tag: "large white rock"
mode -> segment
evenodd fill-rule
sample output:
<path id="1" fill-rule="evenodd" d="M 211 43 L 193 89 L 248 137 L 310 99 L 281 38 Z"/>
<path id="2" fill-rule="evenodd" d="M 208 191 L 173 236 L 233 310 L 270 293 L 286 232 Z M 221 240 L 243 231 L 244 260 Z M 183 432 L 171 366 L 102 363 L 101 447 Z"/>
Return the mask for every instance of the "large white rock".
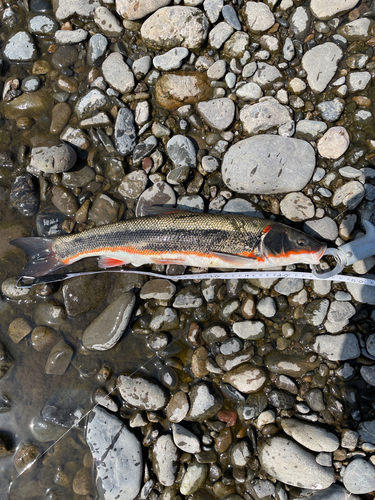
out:
<path id="1" fill-rule="evenodd" d="M 354 8 L 358 4 L 358 0 L 330 0 L 329 2 L 326 0 L 311 0 L 310 5 L 310 10 L 315 17 L 321 20 L 327 20 L 340 15 Z"/>
<path id="2" fill-rule="evenodd" d="M 245 105 L 240 112 L 240 118 L 245 133 L 249 135 L 253 135 L 263 131 L 277 128 L 282 125 L 291 121 L 292 119 L 289 109 L 281 104 L 274 97 L 262 97 L 257 104 L 249 105 Z"/>
<path id="3" fill-rule="evenodd" d="M 102 69 L 103 75 L 108 84 L 112 86 L 116 90 L 124 94 L 130 93 L 133 89 L 135 85 L 135 80 L 134 76 L 132 72 L 124 60 L 123 56 L 118 52 L 113 52 L 106 58 L 102 65 Z"/>
<path id="4" fill-rule="evenodd" d="M 310 144 L 302 140 L 272 135 L 259 135 L 242 140 L 230 147 L 223 159 L 222 166 L 222 173 L 225 184 L 234 191 L 242 193 L 263 194 L 283 193 L 302 190 L 309 181 L 315 168 L 315 155 L 314 150 Z"/>
<path id="5" fill-rule="evenodd" d="M 331 42 L 326 42 L 326 43 L 316 46 L 306 52 L 302 59 L 302 66 L 307 74 L 307 79 L 311 89 L 315 93 L 320 93 L 324 91 L 335 74 L 339 62 L 343 56 L 343 52 L 339 46 Z"/>
<path id="6" fill-rule="evenodd" d="M 264 3 L 258 3 L 251 1 L 246 3 L 245 11 L 245 15 L 246 23 L 250 31 L 256 33 L 260 33 L 266 31 L 274 25 L 275 19 L 273 14 L 268 6 Z"/>

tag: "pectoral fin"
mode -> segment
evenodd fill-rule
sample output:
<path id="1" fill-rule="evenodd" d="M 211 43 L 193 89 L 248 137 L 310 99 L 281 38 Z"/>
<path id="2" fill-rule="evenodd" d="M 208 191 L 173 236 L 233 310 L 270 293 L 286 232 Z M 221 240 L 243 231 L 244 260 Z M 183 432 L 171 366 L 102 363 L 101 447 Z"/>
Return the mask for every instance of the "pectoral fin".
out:
<path id="1" fill-rule="evenodd" d="M 257 261 L 256 257 L 246 257 L 237 255 L 229 254 L 218 252 L 212 252 L 212 255 L 218 258 L 224 262 L 229 264 L 234 267 L 240 267 L 238 268 L 245 267 L 249 267 L 250 262 L 255 261 L 253 260 Z"/>
<path id="2" fill-rule="evenodd" d="M 111 257 L 103 256 L 99 258 L 98 266 L 101 268 L 108 268 L 121 266 L 126 264 L 129 263 L 123 260 Z"/>

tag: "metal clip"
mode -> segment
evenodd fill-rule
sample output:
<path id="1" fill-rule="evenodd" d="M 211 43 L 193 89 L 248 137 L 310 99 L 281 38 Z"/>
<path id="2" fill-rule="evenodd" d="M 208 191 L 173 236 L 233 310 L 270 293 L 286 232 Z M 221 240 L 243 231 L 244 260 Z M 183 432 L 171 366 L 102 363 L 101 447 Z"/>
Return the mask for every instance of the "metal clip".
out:
<path id="1" fill-rule="evenodd" d="M 342 271 L 345 267 L 353 264 L 358 261 L 365 259 L 375 254 L 375 226 L 370 222 L 365 220 L 363 223 L 366 233 L 365 235 L 357 239 L 344 244 L 337 248 L 330 248 L 326 250 L 323 256 L 330 255 L 334 256 L 337 263 L 334 269 L 322 273 L 318 273 L 314 265 L 310 265 L 313 275 L 324 280 L 331 277 Z"/>

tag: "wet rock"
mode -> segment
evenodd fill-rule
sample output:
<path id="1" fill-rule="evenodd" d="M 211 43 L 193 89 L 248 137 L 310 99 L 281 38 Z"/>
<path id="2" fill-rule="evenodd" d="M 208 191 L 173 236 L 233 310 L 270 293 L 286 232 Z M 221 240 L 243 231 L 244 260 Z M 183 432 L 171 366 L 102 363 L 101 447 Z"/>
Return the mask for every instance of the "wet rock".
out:
<path id="1" fill-rule="evenodd" d="M 265 357 L 265 365 L 269 371 L 275 374 L 281 374 L 297 378 L 314 369 L 320 364 L 318 356 L 314 355 L 288 354 L 276 351 L 268 353 Z"/>
<path id="2" fill-rule="evenodd" d="M 116 17 L 115 17 L 110 10 L 105 7 L 99 7 L 95 10 L 94 17 L 95 23 L 99 26 L 104 35 L 111 37 L 117 37 L 121 35 L 123 31 L 123 29 Z"/>
<path id="3" fill-rule="evenodd" d="M 333 469 L 321 466 L 316 463 L 314 455 L 308 452 L 303 448 L 292 441 L 282 437 L 277 436 L 263 441 L 260 445 L 258 451 L 261 465 L 268 474 L 280 481 L 287 484 L 301 488 L 306 488 L 314 490 L 327 488 L 333 483 L 335 478 Z"/>
<path id="4" fill-rule="evenodd" d="M 101 194 L 95 198 L 88 215 L 89 220 L 95 222 L 96 226 L 108 224 L 112 223 L 117 222 L 121 204 L 104 194 Z M 78 218 L 79 212 L 77 212 L 76 217 L 77 222 L 79 222 Z M 84 205 L 82 205 L 80 209 L 85 209 Z M 84 212 L 82 215 L 84 219 Z"/>
<path id="5" fill-rule="evenodd" d="M 375 366 L 361 366 L 360 373 L 364 380 L 369 384 L 373 386 L 375 386 Z"/>
<path id="6" fill-rule="evenodd" d="M 163 388 L 154 382 L 146 379 L 140 376 L 130 376 L 120 375 L 117 380 L 118 387 L 121 397 L 129 404 L 139 409 L 155 411 L 162 409 L 168 402 L 167 393 Z"/>
<path id="7" fill-rule="evenodd" d="M 276 304 L 274 299 L 271 297 L 263 297 L 257 304 L 256 308 L 260 314 L 268 318 L 272 317 L 276 314 L 277 310 Z"/>
<path id="8" fill-rule="evenodd" d="M 97 275 L 99 276 L 82 276 L 70 279 L 62 287 L 65 308 L 69 316 L 74 317 L 96 308 L 103 300 L 107 289 L 107 283 L 103 276 Z"/>
<path id="9" fill-rule="evenodd" d="M 188 49 L 184 47 L 179 47 L 172 49 L 164 54 L 154 57 L 153 62 L 153 66 L 157 69 L 162 71 L 166 71 L 175 70 L 180 68 L 184 59 L 188 57 L 189 53 Z"/>
<path id="10" fill-rule="evenodd" d="M 14 361 L 15 362 L 13 358 L 9 353 L 5 345 L 1 341 L 0 344 L 0 379 L 3 378 L 10 369 L 14 365 Z"/>
<path id="11" fill-rule="evenodd" d="M 185 420 L 201 422 L 207 419 L 213 418 L 222 407 L 223 399 L 221 395 L 213 385 L 202 381 L 195 384 L 191 389 L 189 394 L 190 400 L 190 410 Z"/>
<path id="12" fill-rule="evenodd" d="M 34 349 L 40 352 L 50 351 L 53 346 L 57 343 L 58 337 L 55 332 L 51 329 L 43 326 L 39 326 L 34 328 L 31 335 L 31 343 Z"/>
<path id="13" fill-rule="evenodd" d="M 347 78 L 347 82 L 348 90 L 351 92 L 356 92 L 365 90 L 371 80 L 371 75 L 369 72 L 365 71 L 360 71 L 362 72 L 350 72 Z"/>
<path id="14" fill-rule="evenodd" d="M 74 352 L 72 347 L 67 344 L 61 339 L 52 349 L 47 360 L 45 369 L 45 373 L 49 375 L 63 375 L 67 369 L 69 365 L 72 358 Z"/>
<path id="15" fill-rule="evenodd" d="M 357 2 L 356 0 L 333 0 L 328 3 L 323 0 L 311 0 L 310 9 L 314 16 L 319 19 L 324 21 L 340 15 L 352 9 L 356 6 Z"/>
<path id="16" fill-rule="evenodd" d="M 251 32 L 255 33 L 259 33 L 264 32 L 268 30 L 274 25 L 275 19 L 268 5 L 262 3 L 258 3 L 251 1 L 246 3 L 245 13 L 244 14 L 247 26 Z"/>
<path id="17" fill-rule="evenodd" d="M 135 213 L 136 217 L 144 216 L 147 215 L 145 211 L 146 207 L 159 205 L 160 206 L 165 205 L 174 206 L 176 203 L 176 196 L 174 190 L 165 182 L 159 181 L 149 188 L 143 192 L 139 198 L 136 208 Z"/>
<path id="18" fill-rule="evenodd" d="M 349 464 L 346 468 L 343 475 L 343 481 L 344 485 L 349 492 L 355 494 L 365 494 L 375 490 L 375 467 L 370 463 L 362 458 L 356 458 L 349 463 Z"/>
<path id="19" fill-rule="evenodd" d="M 172 428 L 173 434 L 173 438 L 174 442 L 178 448 L 187 453 L 193 453 L 191 454 L 199 453 L 201 450 L 199 439 L 191 432 L 182 426 L 183 425 L 173 424 Z"/>
<path id="20" fill-rule="evenodd" d="M 330 42 L 328 42 L 316 46 L 306 52 L 302 58 L 302 65 L 307 74 L 307 79 L 310 87 L 314 93 L 320 93 L 324 91 L 336 72 L 337 67 L 339 62 L 343 56 L 343 53 L 340 47 L 334 43 Z"/>
<path id="21" fill-rule="evenodd" d="M 173 111 L 183 105 L 192 104 L 209 99 L 211 92 L 206 74 L 198 72 L 183 72 L 179 72 L 166 74 L 160 77 L 157 82 L 155 88 L 155 95 L 157 103 L 161 106 Z"/>
<path id="22" fill-rule="evenodd" d="M 313 411 L 323 411 L 326 407 L 322 391 L 319 389 L 315 388 L 307 392 L 305 396 L 305 399 L 307 403 Z"/>
<path id="23" fill-rule="evenodd" d="M 31 61 L 36 58 L 37 50 L 32 36 L 26 31 L 20 31 L 11 37 L 10 37 L 4 48 L 4 53 L 5 57 L 11 61 L 18 62 L 26 62 Z"/>
<path id="24" fill-rule="evenodd" d="M 372 25 L 372 21 L 367 18 L 360 18 L 353 21 L 343 25 L 338 28 L 338 33 L 350 41 L 359 40 L 367 40 L 370 36 L 370 29 Z"/>
<path id="25" fill-rule="evenodd" d="M 230 454 L 231 464 L 235 467 L 242 467 L 246 466 L 247 462 L 251 455 L 250 447 L 248 441 L 243 440 L 236 443 L 232 448 Z"/>
<path id="26" fill-rule="evenodd" d="M 313 218 L 315 214 L 315 209 L 314 205 L 310 199 L 302 193 L 290 193 L 284 197 L 280 204 L 280 209 L 283 215 L 289 219 L 293 221 L 300 221 Z"/>
<path id="27" fill-rule="evenodd" d="M 313 149 L 307 142 L 295 139 L 270 135 L 259 135 L 242 140 L 230 147 L 224 157 L 222 164 L 222 173 L 225 184 L 231 189 L 237 192 L 259 194 L 267 194 L 288 192 L 301 190 L 309 181 L 315 166 L 315 154 Z"/>
<path id="28" fill-rule="evenodd" d="M 198 112 L 203 119 L 211 128 L 222 131 L 229 127 L 232 123 L 234 118 L 235 112 L 235 106 L 233 100 L 228 98 L 221 98 L 203 102 L 199 102 L 196 106 Z"/>
<path id="29" fill-rule="evenodd" d="M 37 458 L 40 453 L 39 449 L 34 443 L 22 442 L 18 447 L 15 453 L 13 460 L 14 465 L 16 470 L 19 475 L 28 468 L 31 467 L 34 462 Z"/>
<path id="30" fill-rule="evenodd" d="M 339 440 L 336 435 L 323 428 L 302 421 L 298 419 L 290 418 L 281 420 L 281 425 L 285 433 L 290 436 L 307 449 L 317 452 L 334 452 L 339 446 Z"/>
<path id="31" fill-rule="evenodd" d="M 88 468 L 84 467 L 77 471 L 74 477 L 72 485 L 73 490 L 75 494 L 80 495 L 89 495 L 92 491 L 92 477 L 91 472 Z"/>
<path id="32" fill-rule="evenodd" d="M 140 19 L 153 12 L 169 4 L 169 0 L 143 0 L 139 1 L 133 0 L 117 0 L 116 5 L 116 10 L 121 17 L 128 20 L 135 20 Z"/>
<path id="33" fill-rule="evenodd" d="M 153 448 L 153 468 L 160 483 L 165 486 L 171 486 L 175 483 L 178 467 L 178 460 L 179 456 L 177 448 L 173 442 L 171 435 L 163 435 L 158 438 Z"/>
<path id="34" fill-rule="evenodd" d="M 311 16 L 310 12 L 308 8 L 303 6 L 298 6 L 293 12 L 289 19 L 290 27 L 293 32 L 294 32 L 295 36 L 298 40 L 304 40 L 309 30 L 311 21 Z"/>
<path id="35" fill-rule="evenodd" d="M 75 196 L 73 195 L 72 191 L 65 187 L 61 185 L 56 185 L 58 186 L 53 186 L 52 191 L 52 198 L 51 200 L 54 206 L 61 212 L 67 215 L 73 215 L 77 211 L 78 207 L 78 203 Z"/>
<path id="36" fill-rule="evenodd" d="M 4 101 L 0 102 L 0 112 L 8 119 L 16 119 L 25 117 L 32 118 L 36 120 L 44 116 L 49 116 L 50 110 L 52 106 L 53 102 L 52 94 L 43 89 L 30 93 L 24 93 L 8 102 Z"/>
<path id="37" fill-rule="evenodd" d="M 52 110 L 50 130 L 51 134 L 60 134 L 67 124 L 72 113 L 70 106 L 66 103 L 57 103 Z"/>
<path id="38" fill-rule="evenodd" d="M 176 423 L 180 422 L 184 420 L 189 410 L 189 404 L 187 396 L 184 392 L 178 390 L 171 398 L 167 406 L 166 410 L 166 414 L 169 421 Z"/>
<path id="39" fill-rule="evenodd" d="M 41 16 L 36 16 L 30 19 L 28 23 L 29 31 L 38 35 L 53 35 L 56 30 L 58 29 L 58 25 L 56 21 L 51 16 L 47 15 L 39 15 Z"/>
<path id="40" fill-rule="evenodd" d="M 28 175 L 17 176 L 11 187 L 9 197 L 10 205 L 25 216 L 29 217 L 33 216 L 37 213 L 39 206 L 39 193 L 34 184 L 32 177 Z"/>
<path id="41" fill-rule="evenodd" d="M 157 300 L 168 300 L 173 297 L 176 291 L 176 286 L 171 282 L 167 280 L 161 279 L 152 279 L 154 280 L 147 281 L 141 290 L 140 295 L 141 299 L 149 299 L 153 298 Z"/>
<path id="42" fill-rule="evenodd" d="M 336 126 L 329 129 L 317 143 L 318 151 L 323 158 L 336 159 L 343 155 L 348 148 L 350 143 L 349 135 L 345 128 L 340 126 Z"/>
<path id="43" fill-rule="evenodd" d="M 246 393 L 251 393 L 256 392 L 263 386 L 266 381 L 266 374 L 264 370 L 260 368 L 245 363 L 225 373 L 223 377 L 223 381 L 230 384 L 234 387 L 241 392 Z"/>
<path id="44" fill-rule="evenodd" d="M 104 61 L 102 64 L 102 69 L 103 75 L 108 84 L 116 90 L 124 94 L 131 93 L 135 86 L 135 80 L 134 76 L 132 72 L 124 60 L 123 56 L 118 52 L 112 52 Z"/>
<path id="45" fill-rule="evenodd" d="M 60 426 L 44 420 L 39 416 L 32 418 L 30 425 L 30 429 L 34 438 L 41 442 L 55 441 L 61 437 L 66 431 L 66 429 Z"/>
<path id="46" fill-rule="evenodd" d="M 167 142 L 167 151 L 170 158 L 176 167 L 186 167 L 195 168 L 196 164 L 196 155 L 194 146 L 191 140 L 186 137 L 182 135 L 175 135 Z"/>
<path id="47" fill-rule="evenodd" d="M 124 198 L 136 199 L 142 194 L 145 189 L 147 185 L 148 180 L 147 176 L 143 170 L 137 170 L 126 175 L 119 186 L 118 191 Z"/>
<path id="48" fill-rule="evenodd" d="M 132 153 L 136 145 L 137 139 L 133 113 L 129 109 L 125 108 L 121 108 L 118 113 L 115 124 L 114 138 L 115 140 L 115 146 L 118 153 L 124 156 L 126 156 Z"/>
<path id="49" fill-rule="evenodd" d="M 306 306 L 305 311 L 305 318 L 307 323 L 314 326 L 318 326 L 322 324 L 327 313 L 329 305 L 328 299 L 316 299 L 311 302 Z"/>
<path id="50" fill-rule="evenodd" d="M 223 326 L 219 325 L 213 325 L 209 326 L 203 330 L 202 335 L 203 339 L 208 343 L 221 342 L 227 339 L 228 335 L 226 330 Z"/>
<path id="51" fill-rule="evenodd" d="M 151 319 L 149 327 L 154 331 L 162 330 L 169 331 L 173 330 L 177 328 L 179 324 L 179 317 L 177 312 L 174 308 L 159 306 L 154 313 Z"/>
<path id="52" fill-rule="evenodd" d="M 77 102 L 75 109 L 79 119 L 87 118 L 92 115 L 95 111 L 100 110 L 108 105 L 108 101 L 107 97 L 100 89 L 94 88 L 89 91 L 80 98 Z"/>
<path id="53" fill-rule="evenodd" d="M 141 445 L 133 433 L 128 430 L 124 423 L 101 408 L 95 407 L 90 414 L 86 432 L 86 440 L 92 453 L 96 469 L 96 484 L 100 495 L 109 500 L 123 497 L 132 500 L 137 496 L 141 488 L 143 472 L 143 463 Z"/>
<path id="54" fill-rule="evenodd" d="M 63 306 L 56 302 L 45 302 L 38 305 L 35 310 L 35 322 L 40 325 L 45 326 L 54 326 L 52 327 L 60 326 L 63 324 L 66 317 L 66 312 Z"/>
<path id="55" fill-rule="evenodd" d="M 51 423 L 68 428 L 70 428 L 79 424 L 82 418 L 90 406 L 89 395 L 84 391 L 76 389 L 63 389 L 53 394 L 53 395 L 48 399 L 43 408 L 41 414 L 44 420 Z"/>
<path id="56" fill-rule="evenodd" d="M 189 495 L 195 493 L 203 484 L 206 479 L 207 474 L 208 470 L 208 466 L 205 464 L 193 462 L 189 464 L 180 486 L 180 491 L 182 495 Z"/>
<path id="57" fill-rule="evenodd" d="M 30 165 L 35 173 L 35 175 L 40 175 L 41 172 L 50 173 L 60 173 L 71 169 L 76 163 L 77 156 L 73 148 L 64 142 L 58 141 L 49 141 L 31 149 Z"/>
<path id="58" fill-rule="evenodd" d="M 120 339 L 126 329 L 131 317 L 135 302 L 135 298 L 134 294 L 130 292 L 126 292 L 118 297 L 87 327 L 83 334 L 82 341 L 85 348 L 92 350 L 107 350 L 113 347 Z"/>
<path id="59" fill-rule="evenodd" d="M 375 420 L 370 420 L 372 421 L 365 421 L 360 423 L 357 430 L 358 430 L 360 438 L 361 438 L 363 442 L 366 442 L 375 445 Z"/>
<path id="60" fill-rule="evenodd" d="M 177 46 L 181 46 L 190 49 L 196 49 L 200 47 L 206 39 L 208 31 L 208 20 L 201 10 L 194 7 L 180 6 L 174 6 L 172 7 L 164 7 L 159 9 L 153 14 L 142 24 L 141 33 L 143 40 L 148 47 L 155 49 L 170 49 Z"/>
<path id="61" fill-rule="evenodd" d="M 91 67 L 101 62 L 101 60 L 105 53 L 108 43 L 108 39 L 103 35 L 99 33 L 95 33 L 90 39 L 88 45 L 88 52 L 87 57 L 88 63 Z"/>
<path id="62" fill-rule="evenodd" d="M 38 236 L 47 237 L 57 236 L 65 233 L 62 228 L 63 223 L 66 217 L 54 207 L 49 207 L 39 212 L 36 218 L 36 224 Z"/>

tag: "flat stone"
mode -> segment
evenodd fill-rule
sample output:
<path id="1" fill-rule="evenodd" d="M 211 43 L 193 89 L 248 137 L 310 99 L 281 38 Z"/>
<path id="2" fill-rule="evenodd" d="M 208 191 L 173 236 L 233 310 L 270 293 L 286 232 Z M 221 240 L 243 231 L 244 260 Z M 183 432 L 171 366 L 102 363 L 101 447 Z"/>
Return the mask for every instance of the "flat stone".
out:
<path id="1" fill-rule="evenodd" d="M 189 53 L 188 49 L 184 47 L 176 47 L 161 55 L 159 55 L 153 58 L 153 66 L 157 69 L 162 71 L 166 71 L 175 70 L 180 68 L 184 59 L 188 57 Z"/>
<path id="2" fill-rule="evenodd" d="M 190 49 L 196 49 L 200 47 L 207 37 L 208 31 L 208 20 L 201 10 L 195 7 L 181 6 L 175 6 L 171 7 L 164 7 L 159 9 L 153 14 L 142 24 L 141 33 L 143 40 L 148 47 L 155 49 L 169 49 L 180 46 Z"/>
<path id="3" fill-rule="evenodd" d="M 320 219 L 313 220 L 304 222 L 304 231 L 309 234 L 316 238 L 321 238 L 332 241 L 336 240 L 338 236 L 338 230 L 337 225 L 334 220 L 329 217 L 324 217 Z"/>
<path id="4" fill-rule="evenodd" d="M 338 437 L 334 434 L 321 427 L 293 418 L 285 418 L 281 420 L 281 424 L 283 431 L 306 448 L 312 451 L 319 452 L 334 452 L 338 448 L 340 443 Z"/>
<path id="5" fill-rule="evenodd" d="M 123 56 L 118 52 L 112 52 L 104 61 L 102 64 L 102 69 L 103 75 L 108 84 L 116 90 L 124 94 L 131 93 L 135 86 L 135 79 L 133 74 L 129 67 L 124 60 Z"/>
<path id="6" fill-rule="evenodd" d="M 20 31 L 12 36 L 7 42 L 4 49 L 4 53 L 5 57 L 11 61 L 20 62 L 27 62 L 36 59 L 37 51 L 32 35 L 26 31 Z"/>
<path id="7" fill-rule="evenodd" d="M 366 40 L 370 38 L 370 29 L 373 23 L 371 19 L 366 18 L 362 17 L 346 24 L 340 26 L 337 31 L 341 35 L 350 41 L 361 40 Z"/>
<path id="8" fill-rule="evenodd" d="M 357 338 L 353 333 L 346 333 L 339 335 L 321 335 L 317 336 L 312 348 L 315 352 L 332 361 L 343 361 L 357 358 L 360 354 L 360 350 Z"/>
<path id="9" fill-rule="evenodd" d="M 225 22 L 219 22 L 209 33 L 208 41 L 210 46 L 215 49 L 220 49 L 222 46 L 234 32 L 234 28 Z"/>
<path id="10" fill-rule="evenodd" d="M 99 0 L 58 0 L 58 7 L 55 13 L 57 21 L 62 21 L 74 16 L 76 14 L 80 18 L 88 19 L 93 17 L 96 8 L 100 7 L 100 3 Z"/>
<path id="11" fill-rule="evenodd" d="M 311 178 L 315 165 L 315 154 L 311 145 L 302 140 L 270 135 L 260 135 L 242 140 L 230 147 L 224 157 L 222 164 L 222 173 L 225 184 L 234 191 L 242 193 L 263 194 L 283 193 L 293 191 L 298 191 L 304 188 Z"/>
<path id="12" fill-rule="evenodd" d="M 121 108 L 118 113 L 116 118 L 114 135 L 114 139 L 115 145 L 117 152 L 123 156 L 126 156 L 132 153 L 136 145 L 137 141 L 137 136 L 135 127 L 134 118 L 133 114 L 131 110 L 127 108 Z"/>
<path id="13" fill-rule="evenodd" d="M 130 320 L 135 302 L 135 298 L 134 294 L 130 292 L 126 292 L 121 295 L 110 304 L 86 329 L 83 334 L 82 341 L 85 348 L 92 350 L 107 350 L 113 347 L 119 340 L 127 327 Z"/>
<path id="14" fill-rule="evenodd" d="M 108 500 L 133 500 L 138 494 L 141 488 L 144 469 L 142 455 L 141 444 L 132 432 L 127 429 L 126 425 L 115 416 L 98 407 L 94 407 L 89 416 L 86 431 L 86 440 L 92 454 L 96 470 L 96 484 L 100 496 Z"/>
<path id="15" fill-rule="evenodd" d="M 252 81 L 259 85 L 262 89 L 268 89 L 273 83 L 282 79 L 283 77 L 280 71 L 274 66 L 264 62 L 258 62 L 256 70 L 252 77 Z"/>
<path id="16" fill-rule="evenodd" d="M 332 0 L 328 3 L 324 0 L 311 0 L 310 5 L 310 9 L 313 15 L 317 18 L 324 21 L 340 15 L 345 13 L 354 8 L 358 4 L 357 0 Z"/>
<path id="17" fill-rule="evenodd" d="M 242 339 L 247 340 L 258 340 L 264 337 L 266 331 L 264 323 L 260 321 L 252 321 L 248 320 L 246 321 L 239 321 L 232 324 L 233 331 L 236 335 Z"/>
<path id="18" fill-rule="evenodd" d="M 256 392 L 263 386 L 266 381 L 266 375 L 265 371 L 261 368 L 255 367 L 247 363 L 243 363 L 243 364 L 233 369 L 226 373 L 223 377 L 223 381 L 231 385 L 241 392 L 246 393 L 246 394 Z"/>
<path id="19" fill-rule="evenodd" d="M 350 141 L 349 135 L 347 131 L 344 127 L 340 126 L 336 126 L 329 129 L 319 140 L 317 144 L 318 151 L 320 155 L 324 158 L 332 159 L 336 159 L 343 155 L 349 147 Z"/>
<path id="20" fill-rule="evenodd" d="M 245 101 L 256 101 L 260 99 L 263 95 L 263 91 L 259 85 L 253 82 L 249 82 L 244 85 L 241 86 L 236 89 L 236 95 L 241 99 Z"/>
<path id="21" fill-rule="evenodd" d="M 222 10 L 222 13 L 223 17 L 227 23 L 231 25 L 235 30 L 241 30 L 242 28 L 241 24 L 239 20 L 236 12 L 234 8 L 229 4 L 225 4 Z"/>
<path id="22" fill-rule="evenodd" d="M 166 390 L 157 384 L 157 383 L 137 375 L 131 376 L 120 375 L 117 380 L 118 387 L 121 397 L 129 404 L 139 409 L 155 411 L 162 409 L 168 402 Z"/>
<path id="23" fill-rule="evenodd" d="M 137 199 L 142 193 L 145 190 L 148 180 L 147 176 L 143 170 L 136 170 L 126 175 L 118 187 L 118 191 L 123 197 L 133 199 Z"/>
<path id="24" fill-rule="evenodd" d="M 182 421 L 186 416 L 189 410 L 189 404 L 187 396 L 184 392 L 178 390 L 171 398 L 167 406 L 166 411 L 166 415 L 170 422 L 178 423 Z"/>
<path id="25" fill-rule="evenodd" d="M 41 172 L 50 173 L 60 173 L 71 169 L 75 165 L 77 157 L 76 153 L 70 145 L 60 141 L 49 141 L 31 149 L 30 165 L 37 175 Z"/>
<path id="26" fill-rule="evenodd" d="M 190 431 L 181 425 L 177 424 L 173 424 L 172 428 L 173 434 L 173 438 L 174 442 L 178 448 L 187 453 L 191 453 L 193 454 L 198 453 L 202 450 L 200 444 L 198 437 Z"/>
<path id="27" fill-rule="evenodd" d="M 313 202 L 306 196 L 302 193 L 296 192 L 298 193 L 290 193 L 286 195 L 283 199 L 280 204 L 280 209 L 282 214 L 290 220 L 295 221 L 300 221 L 313 218 L 315 214 L 315 208 Z"/>
<path id="28" fill-rule="evenodd" d="M 344 485 L 349 492 L 355 494 L 364 494 L 372 492 L 375 488 L 375 467 L 370 463 L 362 458 L 356 458 L 349 463 L 343 474 L 343 481 Z"/>
<path id="29" fill-rule="evenodd" d="M 224 130 L 229 127 L 232 123 L 235 115 L 235 105 L 232 99 L 226 98 L 220 98 L 204 102 L 200 102 L 195 106 L 199 114 L 208 125 L 212 128 L 220 131 Z"/>
<path id="30" fill-rule="evenodd" d="M 189 394 L 190 400 L 190 410 L 185 420 L 192 421 L 203 422 L 204 420 L 213 418 L 221 408 L 223 403 L 223 399 L 221 393 L 211 384 L 206 382 L 200 381 L 192 387 Z"/>
<path id="31" fill-rule="evenodd" d="M 302 290 L 304 286 L 304 283 L 302 279 L 298 279 L 285 278 L 281 280 L 274 286 L 274 290 L 278 293 L 282 295 L 288 296 L 292 294 L 296 293 Z"/>
<path id="32" fill-rule="evenodd" d="M 179 464 L 178 460 L 179 456 L 177 448 L 174 443 L 171 434 L 159 436 L 154 445 L 152 457 L 153 468 L 160 483 L 164 486 L 172 486 L 175 482 Z"/>
<path id="33" fill-rule="evenodd" d="M 313 490 L 317 490 L 328 488 L 335 480 L 333 468 L 323 467 L 316 463 L 314 455 L 292 441 L 283 437 L 276 436 L 263 441 L 258 448 L 258 455 L 262 468 L 274 478 L 286 484 L 300 488 L 307 488 Z"/>
<path id="34" fill-rule="evenodd" d="M 176 196 L 174 190 L 167 183 L 163 181 L 159 181 L 149 188 L 144 191 L 139 198 L 138 201 L 135 212 L 136 217 L 148 215 L 146 211 L 147 207 L 156 205 L 163 206 L 161 205 L 174 206 L 176 203 Z"/>
<path id="35" fill-rule="evenodd" d="M 318 45 L 307 51 L 302 58 L 302 68 L 306 71 L 308 84 L 314 93 L 320 93 L 324 91 L 335 74 L 339 62 L 343 56 L 343 52 L 339 46 L 332 42 L 328 42 Z"/>
<path id="36" fill-rule="evenodd" d="M 250 31 L 254 33 L 261 33 L 269 30 L 273 26 L 275 22 L 275 18 L 268 5 L 262 3 L 258 3 L 251 1 L 246 3 L 244 15 L 245 17 L 246 23 Z"/>
<path id="37" fill-rule="evenodd" d="M 161 106 L 173 111 L 184 105 L 193 104 L 201 101 L 205 101 L 211 97 L 211 91 L 208 80 L 207 75 L 199 72 L 190 72 L 180 71 L 180 72 L 165 74 L 158 79 L 155 88 L 155 95 L 157 103 Z"/>
<path id="38" fill-rule="evenodd" d="M 141 19 L 151 13 L 169 4 L 169 0 L 116 0 L 116 10 L 120 16 L 127 20 L 136 20 Z"/>
<path id="39" fill-rule="evenodd" d="M 118 20 L 110 10 L 105 7 L 98 7 L 95 11 L 94 15 L 94 19 L 95 23 L 99 26 L 103 34 L 109 37 L 117 37 L 121 35 L 123 31 L 123 27 L 120 24 Z"/>
<path id="40" fill-rule="evenodd" d="M 80 28 L 72 31 L 68 30 L 57 30 L 55 33 L 55 40 L 57 44 L 62 45 L 67 45 L 80 43 L 86 40 L 88 33 L 86 30 Z"/>
<path id="41" fill-rule="evenodd" d="M 351 181 L 341 186 L 338 190 L 336 190 L 334 195 L 332 199 L 332 206 L 337 206 L 341 204 L 348 207 L 352 209 L 359 205 L 363 199 L 365 195 L 365 190 L 363 184 L 358 181 Z"/>
<path id="42" fill-rule="evenodd" d="M 184 167 L 195 168 L 196 164 L 196 154 L 194 145 L 188 137 L 181 135 L 176 134 L 170 139 L 167 144 L 167 150 L 169 157 L 175 166 L 176 167 Z"/>
<path id="43" fill-rule="evenodd" d="M 347 77 L 347 84 L 349 92 L 356 92 L 365 90 L 371 80 L 371 74 L 367 71 L 361 71 L 357 72 L 350 72 Z"/>
<path id="44" fill-rule="evenodd" d="M 274 97 L 262 97 L 257 104 L 249 105 L 245 105 L 240 112 L 240 118 L 245 134 L 252 135 L 262 132 L 274 129 L 292 120 L 289 109 L 282 105 Z"/>

